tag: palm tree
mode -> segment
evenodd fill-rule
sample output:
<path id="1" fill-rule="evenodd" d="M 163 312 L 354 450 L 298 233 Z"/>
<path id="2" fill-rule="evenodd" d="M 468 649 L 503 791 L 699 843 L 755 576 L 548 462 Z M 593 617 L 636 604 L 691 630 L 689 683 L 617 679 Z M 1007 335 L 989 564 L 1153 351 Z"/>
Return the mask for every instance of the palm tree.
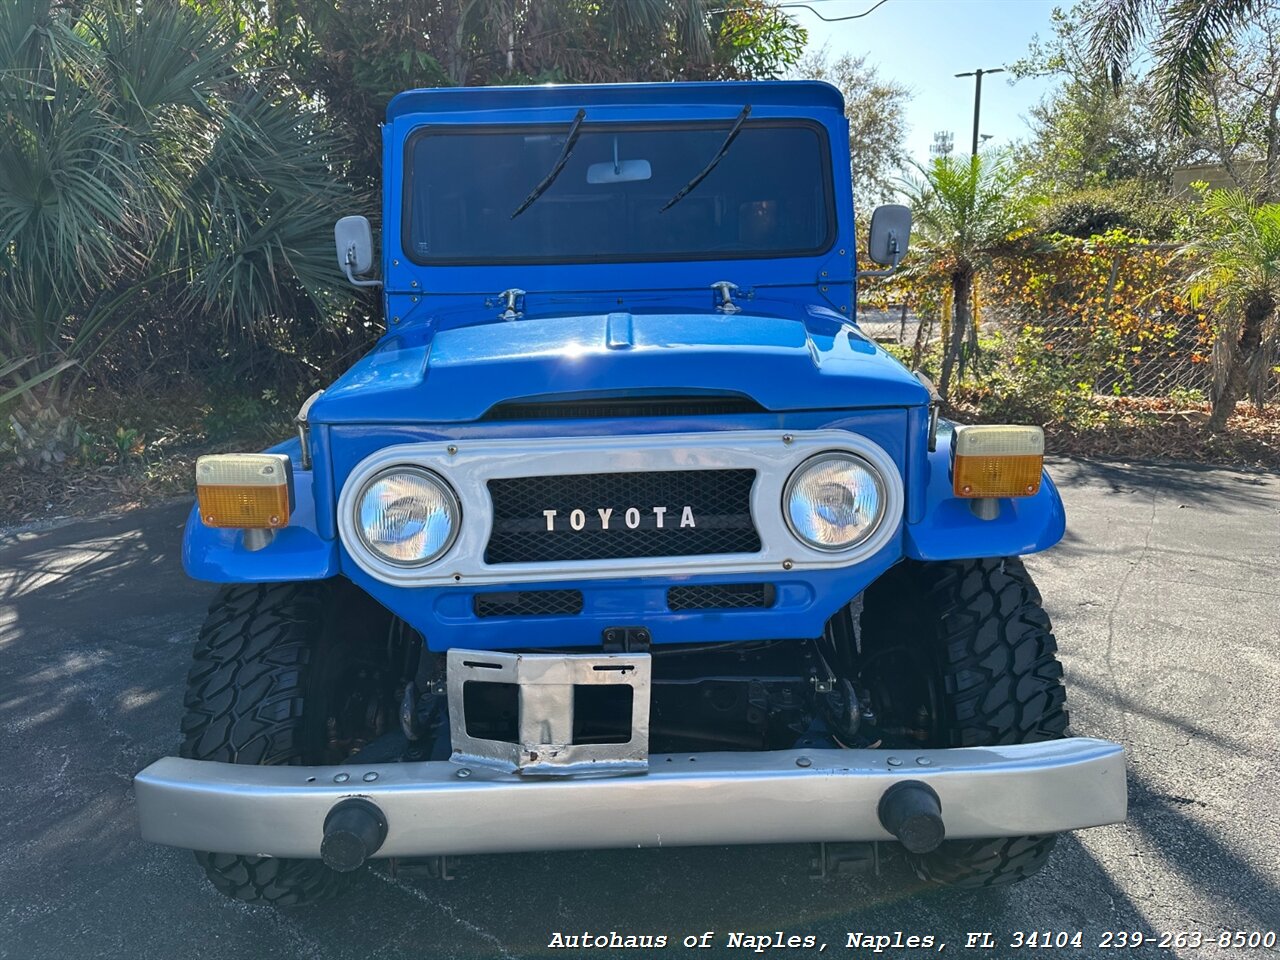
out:
<path id="1" fill-rule="evenodd" d="M 225 20 L 186 3 L 92 0 L 78 5 L 38 1 L 0 4 L 0 99 L 6 122 L 0 129 L 0 403 L 19 395 L 32 419 L 66 410 L 78 374 L 126 325 L 185 323 L 193 344 L 217 342 L 217 336 L 200 336 L 195 325 L 205 321 L 220 333 L 246 336 L 302 315 L 323 316 L 345 289 L 331 265 L 330 225 L 350 202 L 330 163 L 344 148 L 325 128 L 321 115 L 241 68 L 246 50 Z"/>
<path id="2" fill-rule="evenodd" d="M 1091 50 L 1096 60 L 1106 68 L 1114 85 L 1118 87 L 1137 48 L 1147 35 L 1154 33 L 1153 51 L 1155 59 L 1154 75 L 1157 92 L 1170 119 L 1185 131 L 1192 128 L 1195 102 L 1205 91 L 1219 59 L 1221 43 L 1248 26 L 1250 16 L 1261 9 L 1267 0 L 1091 0 L 1086 12 Z"/>
<path id="3" fill-rule="evenodd" d="M 1259 204 L 1239 190 L 1209 190 L 1194 226 L 1198 234 L 1178 251 L 1196 264 L 1187 281 L 1193 307 L 1207 306 L 1215 317 L 1213 404 L 1208 430 L 1223 431 L 1237 401 L 1252 388 L 1255 400 L 1261 403 L 1280 340 L 1280 204 Z"/>
<path id="4" fill-rule="evenodd" d="M 906 181 L 905 187 L 913 209 L 916 227 L 915 249 L 946 270 L 951 287 L 952 316 L 947 341 L 944 345 L 939 390 L 944 397 L 948 395 L 953 371 L 962 354 L 966 335 L 971 325 L 975 277 L 990 264 L 1008 240 L 1025 223 L 1030 203 L 1021 189 L 1026 176 L 1001 154 L 980 154 L 972 157 L 948 155 L 933 158 L 927 165 L 917 166 L 922 176 Z"/>

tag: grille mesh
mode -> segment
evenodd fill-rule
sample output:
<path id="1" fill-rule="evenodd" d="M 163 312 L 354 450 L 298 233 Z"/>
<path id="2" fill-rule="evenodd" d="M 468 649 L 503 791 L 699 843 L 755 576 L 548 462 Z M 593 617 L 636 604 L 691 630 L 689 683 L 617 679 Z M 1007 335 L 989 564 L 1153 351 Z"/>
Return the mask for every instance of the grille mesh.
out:
<path id="1" fill-rule="evenodd" d="M 667 593 L 668 606 L 672 611 L 759 608 L 767 608 L 774 605 L 776 592 L 773 584 L 725 584 L 673 587 Z"/>
<path id="2" fill-rule="evenodd" d="M 645 472 L 493 479 L 487 485 L 494 505 L 493 530 L 486 549 L 485 562 L 491 564 L 748 553 L 758 552 L 762 547 L 750 513 L 750 493 L 755 477 L 754 469 Z M 583 529 L 573 530 L 570 523 L 573 511 L 581 510 Z M 693 525 L 680 526 L 685 507 L 692 513 Z M 546 510 L 555 510 L 554 530 L 547 530 Z M 605 530 L 599 513 L 600 509 L 612 511 Z M 660 528 L 655 508 L 665 508 Z M 627 523 L 629 509 L 634 524 Z"/>
<path id="3" fill-rule="evenodd" d="M 473 608 L 476 616 L 481 618 L 498 617 L 569 615 L 581 614 L 583 607 L 583 594 L 576 590 L 540 590 L 536 591 L 491 592 L 476 594 L 473 598 Z"/>

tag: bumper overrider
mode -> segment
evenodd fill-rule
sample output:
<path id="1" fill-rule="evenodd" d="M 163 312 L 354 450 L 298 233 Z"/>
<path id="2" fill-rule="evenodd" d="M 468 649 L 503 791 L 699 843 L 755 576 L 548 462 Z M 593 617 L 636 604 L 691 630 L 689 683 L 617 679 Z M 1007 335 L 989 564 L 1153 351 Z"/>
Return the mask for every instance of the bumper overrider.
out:
<path id="1" fill-rule="evenodd" d="M 488 681 L 513 684 L 519 691 L 519 728 L 515 743 L 479 739 L 467 733 L 465 722 L 453 722 L 453 759 L 441 761 L 316 766 L 254 766 L 168 757 L 156 761 L 134 778 L 143 839 L 209 852 L 322 859 L 338 869 L 353 869 L 371 857 L 407 857 L 571 849 L 710 845 L 720 844 L 898 840 L 917 853 L 935 848 L 943 839 L 988 838 L 1055 833 L 1123 821 L 1128 807 L 1123 748 L 1110 742 L 1085 737 L 1017 745 L 947 749 L 825 749 L 649 755 L 648 750 L 650 656 L 643 654 L 551 655 L 452 650 L 448 663 L 450 716 L 463 721 L 463 684 Z M 630 739 L 614 744 L 574 744 L 573 688 L 585 684 L 629 685 L 633 709 Z"/>

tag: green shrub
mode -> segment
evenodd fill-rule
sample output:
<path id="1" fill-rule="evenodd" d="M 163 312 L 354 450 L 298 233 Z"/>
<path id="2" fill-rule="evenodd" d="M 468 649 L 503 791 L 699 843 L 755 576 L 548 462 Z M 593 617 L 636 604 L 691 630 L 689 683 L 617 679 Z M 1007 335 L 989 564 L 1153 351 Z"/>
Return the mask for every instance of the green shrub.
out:
<path id="1" fill-rule="evenodd" d="M 1036 224 L 1038 231 L 1045 234 L 1058 234 L 1085 239 L 1119 229 L 1148 239 L 1166 239 L 1173 235 L 1178 223 L 1178 203 L 1135 181 L 1108 187 L 1086 189 L 1050 198 L 1037 213 Z"/>
<path id="2" fill-rule="evenodd" d="M 165 0 L 136 4 L 110 0 L 65 4 L 38 1 L 0 4 L 0 92 L 6 120 L 0 129 L 0 376 L 0 400 L 22 394 L 28 431 L 34 433 L 42 409 L 70 412 L 85 370 L 120 333 L 181 323 L 186 349 L 196 354 L 318 318 L 329 318 L 352 300 L 333 264 L 331 224 L 353 201 L 330 164 L 346 147 L 327 127 L 325 117 L 268 71 L 250 72 L 236 27 L 201 5 Z"/>
<path id="3" fill-rule="evenodd" d="M 1044 425 L 1068 422 L 1082 429 L 1095 425 L 1107 416 L 1095 399 L 1095 385 L 1102 371 L 1100 364 L 1079 356 L 1063 356 L 1044 340 L 1044 328 L 1027 326 L 1012 334 L 996 333 L 985 353 L 988 365 L 981 380 L 961 383 L 960 399 L 981 408 L 983 419 L 998 422 L 1030 423 Z"/>

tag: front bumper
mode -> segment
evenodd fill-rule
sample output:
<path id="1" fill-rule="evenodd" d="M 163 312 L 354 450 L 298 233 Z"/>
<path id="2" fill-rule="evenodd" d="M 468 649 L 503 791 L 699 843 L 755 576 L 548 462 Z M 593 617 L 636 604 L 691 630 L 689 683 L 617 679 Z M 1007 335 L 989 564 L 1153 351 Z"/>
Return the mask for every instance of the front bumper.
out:
<path id="1" fill-rule="evenodd" d="M 650 756 L 649 773 L 627 777 L 534 779 L 446 761 L 321 767 L 249 766 L 174 758 L 159 759 L 135 777 L 135 790 L 144 840 L 211 852 L 318 859 L 327 815 L 341 801 L 360 797 L 376 805 L 385 817 L 386 833 L 377 858 L 576 849 L 894 839 L 881 823 L 876 809 L 887 788 L 905 780 L 925 784 L 938 794 L 947 839 L 980 838 L 1052 833 L 1119 822 L 1126 818 L 1127 794 L 1122 746 L 1098 739 L 1076 738 L 1034 744 L 939 750 L 804 750 L 664 755 Z"/>

